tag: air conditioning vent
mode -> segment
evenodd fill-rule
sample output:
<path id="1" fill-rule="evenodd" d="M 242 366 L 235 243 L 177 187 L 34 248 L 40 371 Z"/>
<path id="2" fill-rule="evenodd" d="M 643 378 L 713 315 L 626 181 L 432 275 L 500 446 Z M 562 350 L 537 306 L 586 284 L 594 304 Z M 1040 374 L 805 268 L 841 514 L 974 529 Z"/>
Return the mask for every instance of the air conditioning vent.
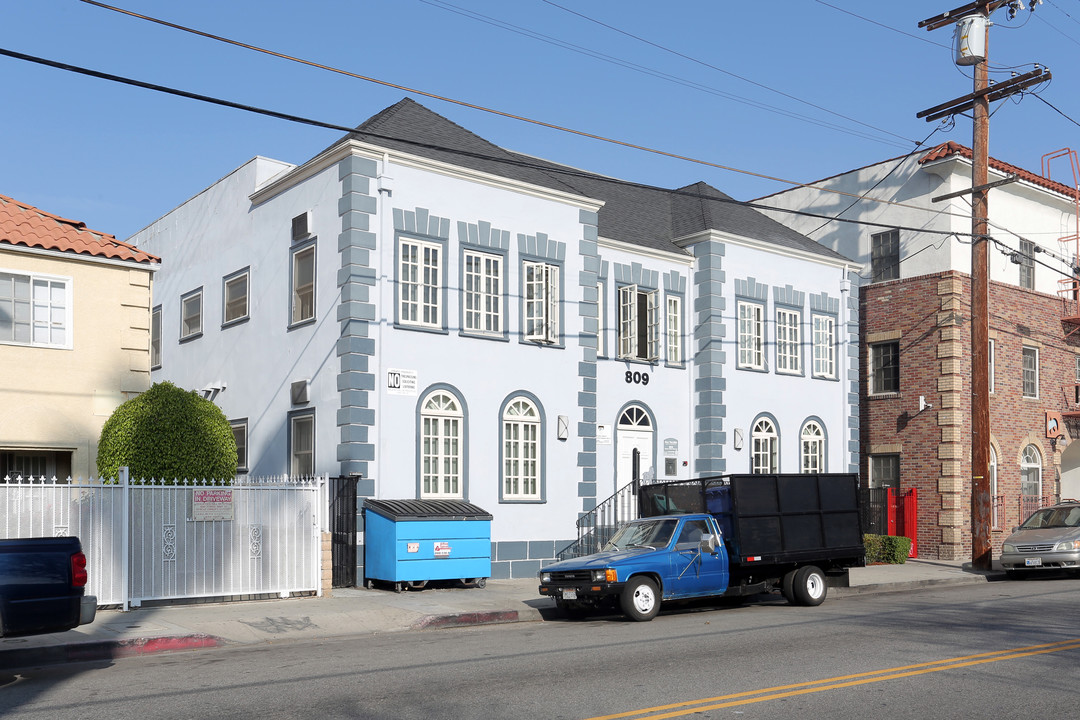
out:
<path id="1" fill-rule="evenodd" d="M 309 213 L 305 212 L 297 216 L 292 219 L 292 241 L 294 242 L 306 239 L 311 235 L 309 223 Z"/>

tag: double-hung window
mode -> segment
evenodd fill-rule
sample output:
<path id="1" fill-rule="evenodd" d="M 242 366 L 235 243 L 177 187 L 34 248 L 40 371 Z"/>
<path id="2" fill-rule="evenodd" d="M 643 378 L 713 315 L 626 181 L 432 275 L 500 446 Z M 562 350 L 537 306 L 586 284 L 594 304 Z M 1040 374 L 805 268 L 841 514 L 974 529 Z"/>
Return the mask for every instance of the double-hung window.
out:
<path id="1" fill-rule="evenodd" d="M 472 333 L 498 335 L 503 332 L 502 291 L 503 287 L 503 260 L 501 256 L 481 252 L 464 251 L 464 279 L 463 283 L 464 331 Z"/>
<path id="2" fill-rule="evenodd" d="M 398 319 L 401 324 L 429 328 L 442 328 L 442 248 L 440 244 L 404 237 L 399 240 L 399 308 Z"/>
<path id="3" fill-rule="evenodd" d="M 800 452 L 801 458 L 800 467 L 801 473 L 815 474 L 824 472 L 825 450 L 825 437 L 823 427 L 817 422 L 812 420 L 806 422 L 802 428 L 800 442 Z"/>
<path id="4" fill-rule="evenodd" d="M 666 350 L 666 359 L 668 364 L 681 364 L 683 360 L 682 315 L 682 299 L 678 296 L 670 295 L 666 297 L 667 313 L 666 337 L 667 341 Z"/>
<path id="5" fill-rule="evenodd" d="M 316 263 L 315 246 L 313 242 L 296 247 L 292 251 L 291 307 L 290 316 L 290 324 L 294 325 L 313 320 L 315 316 L 315 271 Z"/>
<path id="6" fill-rule="evenodd" d="M 1027 346 L 1022 347 L 1022 397 L 1035 398 L 1039 397 L 1039 352 L 1038 348 Z"/>
<path id="7" fill-rule="evenodd" d="M 754 423 L 751 433 L 751 474 L 773 474 L 779 471 L 778 451 L 779 439 L 776 427 L 769 418 L 760 418 Z"/>
<path id="8" fill-rule="evenodd" d="M 162 306 L 158 305 L 152 309 L 151 318 L 150 349 L 151 370 L 161 367 L 162 361 L 162 336 L 161 332 L 162 314 Z"/>
<path id="9" fill-rule="evenodd" d="M 654 290 L 641 290 L 635 285 L 619 287 L 619 358 L 653 361 L 658 360 L 659 342 L 659 322 L 658 293 Z"/>
<path id="10" fill-rule="evenodd" d="M 761 304 L 741 301 L 737 303 L 738 325 L 738 367 L 761 370 L 765 368 L 764 355 L 764 308 Z"/>
<path id="11" fill-rule="evenodd" d="M 821 378 L 836 378 L 835 319 L 830 316 L 814 314 L 812 318 L 813 330 L 813 376 Z"/>
<path id="12" fill-rule="evenodd" d="M 248 422 L 245 417 L 244 419 L 230 420 L 230 425 L 234 438 L 237 450 L 237 472 L 245 472 L 248 470 L 247 448 L 248 443 L 247 439 L 248 435 Z"/>
<path id="13" fill-rule="evenodd" d="M 1021 239 L 1019 243 L 1019 251 L 1018 255 L 1019 263 L 1019 286 L 1028 289 L 1034 289 L 1034 257 L 1035 247 L 1034 243 L 1028 240 Z"/>
<path id="14" fill-rule="evenodd" d="M 895 454 L 882 454 L 880 455 L 871 455 L 869 459 L 870 483 L 870 488 L 882 488 L 887 487 L 900 488 L 900 456 Z"/>
<path id="15" fill-rule="evenodd" d="M 871 365 L 870 390 L 871 394 L 895 393 L 900 391 L 899 380 L 899 341 L 875 343 L 870 346 Z"/>
<path id="16" fill-rule="evenodd" d="M 72 306 L 70 294 L 70 279 L 35 275 L 0 272 L 0 343 L 8 343 L 43 347 L 68 348 L 72 346 L 71 328 L 72 316 Z"/>
<path id="17" fill-rule="evenodd" d="M 801 314 L 795 310 L 776 308 L 776 371 L 779 373 L 796 374 L 801 372 Z"/>
<path id="18" fill-rule="evenodd" d="M 899 278 L 900 257 L 899 252 L 899 231 L 895 229 L 871 235 L 871 268 L 872 282 L 879 282 Z"/>
<path id="19" fill-rule="evenodd" d="M 248 318 L 249 272 L 245 269 L 223 278 L 223 325 L 228 325 Z"/>
<path id="20" fill-rule="evenodd" d="M 314 475 L 315 416 L 313 412 L 307 411 L 302 413 L 295 414 L 290 417 L 289 436 L 290 466 L 290 474 L 295 477 L 308 477 Z"/>
<path id="21" fill-rule="evenodd" d="M 525 261 L 523 265 L 524 279 L 524 338 L 528 341 L 555 345 L 560 339 L 560 268 L 555 265 L 541 262 Z"/>
<path id="22" fill-rule="evenodd" d="M 526 398 L 517 398 L 508 404 L 502 418 L 503 432 L 503 491 L 502 496 L 504 500 L 540 500 L 540 416 L 534 404 Z"/>
<path id="23" fill-rule="evenodd" d="M 202 288 L 187 293 L 181 297 L 181 326 L 180 341 L 200 336 L 202 332 Z"/>

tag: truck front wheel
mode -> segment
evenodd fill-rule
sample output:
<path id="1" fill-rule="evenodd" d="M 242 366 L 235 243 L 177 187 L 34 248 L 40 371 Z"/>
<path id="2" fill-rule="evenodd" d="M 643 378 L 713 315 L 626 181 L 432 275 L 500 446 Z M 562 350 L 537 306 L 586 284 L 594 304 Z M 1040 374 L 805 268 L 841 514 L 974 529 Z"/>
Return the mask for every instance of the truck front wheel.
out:
<path id="1" fill-rule="evenodd" d="M 622 592 L 620 600 L 623 612 L 631 619 L 639 622 L 652 620 L 659 612 L 660 600 L 657 584 L 646 576 L 635 576 L 628 581 Z"/>
<path id="2" fill-rule="evenodd" d="M 795 573 L 792 584 L 792 592 L 794 599 L 798 604 L 806 606 L 816 606 L 821 604 L 825 599 L 827 591 L 826 579 L 822 571 L 814 566 L 805 566 L 798 569 Z"/>

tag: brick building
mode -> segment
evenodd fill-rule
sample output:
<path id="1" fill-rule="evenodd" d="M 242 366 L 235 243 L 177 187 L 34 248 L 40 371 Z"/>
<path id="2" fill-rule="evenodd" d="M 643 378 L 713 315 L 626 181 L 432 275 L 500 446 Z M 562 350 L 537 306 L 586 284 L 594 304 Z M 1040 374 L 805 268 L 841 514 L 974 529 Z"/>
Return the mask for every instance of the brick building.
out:
<path id="1" fill-rule="evenodd" d="M 971 416 L 970 207 L 962 197 L 936 204 L 932 198 L 970 187 L 971 151 L 949 142 L 924 153 L 889 160 L 757 201 L 763 204 L 836 216 L 836 191 L 869 196 L 839 214 L 850 222 L 821 224 L 823 220 L 776 213 L 776 218 L 863 263 L 864 286 L 860 298 L 860 470 L 865 486 L 891 486 L 902 494 L 915 489 L 918 500 L 918 544 L 920 557 L 956 559 L 971 557 Z M 1060 498 L 1080 498 L 1080 443 L 1075 443 L 1080 357 L 1073 264 L 1080 253 L 1076 189 L 992 158 L 991 182 L 1015 174 L 1017 180 L 991 192 L 990 333 L 991 493 L 993 500 L 991 538 L 996 555 L 1004 538 L 1032 509 Z M 1067 161 L 1077 170 L 1075 153 L 1063 152 L 1044 159 L 1044 167 Z"/>

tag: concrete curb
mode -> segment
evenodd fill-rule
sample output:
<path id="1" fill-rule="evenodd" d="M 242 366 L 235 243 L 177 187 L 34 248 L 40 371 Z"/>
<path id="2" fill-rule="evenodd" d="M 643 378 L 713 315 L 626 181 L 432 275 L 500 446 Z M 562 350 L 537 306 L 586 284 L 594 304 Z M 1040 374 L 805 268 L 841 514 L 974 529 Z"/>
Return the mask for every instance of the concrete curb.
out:
<path id="1" fill-rule="evenodd" d="M 426 616 L 409 626 L 414 630 L 450 628 L 486 624 L 499 624 L 519 622 L 523 620 L 515 609 L 506 611 L 472 612 L 452 614 Z"/>
<path id="2" fill-rule="evenodd" d="M 958 577 L 942 579 L 924 579 L 898 582 L 894 583 L 871 584 L 845 587 L 829 587 L 829 593 L 830 597 L 844 597 L 860 595 L 909 591 L 934 587 L 944 587 L 983 584 L 990 582 L 992 578 L 980 575 L 973 575 L 969 577 Z"/>
<path id="3" fill-rule="evenodd" d="M 112 640 L 12 649 L 0 651 L 0 669 L 92 661 L 219 647 L 227 644 L 223 639 L 209 635 L 197 633 L 186 635 Z"/>

